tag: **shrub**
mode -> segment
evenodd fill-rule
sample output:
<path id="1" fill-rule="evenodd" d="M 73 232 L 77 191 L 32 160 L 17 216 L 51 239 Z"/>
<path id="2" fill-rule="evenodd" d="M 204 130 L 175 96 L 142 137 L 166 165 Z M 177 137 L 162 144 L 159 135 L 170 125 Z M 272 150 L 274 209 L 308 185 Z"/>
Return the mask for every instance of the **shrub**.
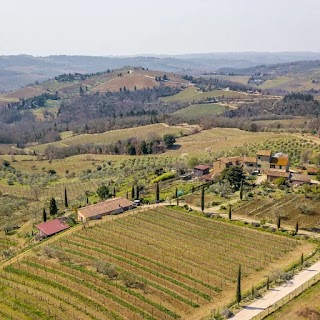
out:
<path id="1" fill-rule="evenodd" d="M 151 181 L 153 182 L 151 183 L 157 183 L 155 182 L 163 181 L 171 179 L 175 177 L 175 173 L 173 172 L 166 172 L 168 173 L 164 173 L 159 176 Z"/>
<path id="2" fill-rule="evenodd" d="M 96 262 L 96 268 L 97 272 L 101 273 L 111 279 L 116 278 L 118 275 L 118 273 L 116 269 L 115 265 L 112 264 L 101 260 L 100 260 Z"/>

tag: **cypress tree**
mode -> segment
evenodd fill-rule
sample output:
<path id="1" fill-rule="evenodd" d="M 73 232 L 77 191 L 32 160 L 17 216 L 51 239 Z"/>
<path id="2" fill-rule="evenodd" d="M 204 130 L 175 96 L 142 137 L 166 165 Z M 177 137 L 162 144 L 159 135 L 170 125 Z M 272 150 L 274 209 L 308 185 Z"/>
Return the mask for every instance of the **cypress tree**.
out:
<path id="1" fill-rule="evenodd" d="M 136 200 L 139 200 L 140 195 L 139 194 L 140 190 L 138 184 L 136 187 Z"/>
<path id="2" fill-rule="evenodd" d="M 298 234 L 299 228 L 298 222 L 297 221 L 295 228 L 295 233 Z"/>
<path id="3" fill-rule="evenodd" d="M 114 186 L 113 192 L 113 196 L 116 197 L 116 187 Z"/>
<path id="4" fill-rule="evenodd" d="M 131 194 L 132 201 L 133 200 L 135 200 L 135 190 L 134 185 L 132 185 Z"/>
<path id="5" fill-rule="evenodd" d="M 281 219 L 280 215 L 278 215 L 277 222 L 277 229 L 279 230 L 281 226 Z"/>
<path id="6" fill-rule="evenodd" d="M 201 194 L 201 209 L 203 213 L 204 211 L 205 202 L 204 191 L 204 185 L 202 185 Z"/>
<path id="7" fill-rule="evenodd" d="M 251 298 L 254 299 L 255 289 L 253 285 L 252 287 L 251 294 Z"/>
<path id="8" fill-rule="evenodd" d="M 301 267 L 303 267 L 304 260 L 304 256 L 302 252 L 300 261 Z"/>
<path id="9" fill-rule="evenodd" d="M 238 273 L 237 282 L 236 297 L 236 301 L 238 304 L 238 306 L 241 301 L 241 297 L 242 299 L 241 294 L 241 265 L 239 265 Z"/>
<path id="10" fill-rule="evenodd" d="M 43 222 L 46 222 L 47 220 L 47 216 L 46 211 L 47 210 L 43 209 Z"/>
<path id="11" fill-rule="evenodd" d="M 230 203 L 229 208 L 228 216 L 229 220 L 232 220 L 232 208 Z"/>
<path id="12" fill-rule="evenodd" d="M 126 191 L 126 199 L 128 199 L 128 191 Z"/>
<path id="13" fill-rule="evenodd" d="M 156 185 L 156 201 L 159 202 L 160 200 L 160 195 L 159 182 L 157 182 Z"/>
<path id="14" fill-rule="evenodd" d="M 177 187 L 176 186 L 175 193 L 176 201 L 176 205 L 179 206 L 179 202 L 178 193 Z"/>
<path id="15" fill-rule="evenodd" d="M 56 202 L 55 198 L 52 197 L 50 201 L 50 205 L 49 209 L 50 215 L 54 215 L 57 214 L 58 210 L 56 203 Z"/>
<path id="16" fill-rule="evenodd" d="M 89 204 L 89 199 L 87 195 L 86 200 L 86 204 Z"/>
<path id="17" fill-rule="evenodd" d="M 240 191 L 240 200 L 244 199 L 243 198 L 243 180 L 241 180 Z"/>
<path id="18" fill-rule="evenodd" d="M 266 286 L 267 290 L 269 290 L 270 284 L 270 280 L 268 276 L 267 278 L 267 282 Z"/>
<path id="19" fill-rule="evenodd" d="M 68 203 L 67 190 L 65 186 L 64 195 L 64 203 L 66 209 L 68 207 Z"/>

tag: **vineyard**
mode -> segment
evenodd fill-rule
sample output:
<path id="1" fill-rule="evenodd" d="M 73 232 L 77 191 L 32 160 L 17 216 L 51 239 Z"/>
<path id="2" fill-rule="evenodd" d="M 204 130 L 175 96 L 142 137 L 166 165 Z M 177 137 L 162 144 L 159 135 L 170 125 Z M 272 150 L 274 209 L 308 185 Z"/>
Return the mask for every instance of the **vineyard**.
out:
<path id="1" fill-rule="evenodd" d="M 2 319 L 148 319 L 188 319 L 205 305 L 219 303 L 226 293 L 235 291 L 238 266 L 242 264 L 244 280 L 263 270 L 269 270 L 272 263 L 281 261 L 289 263 L 291 258 L 297 259 L 298 255 L 291 252 L 298 246 L 298 241 L 248 229 L 228 224 L 169 208 L 160 207 L 153 210 L 147 211 L 84 228 L 79 232 L 60 238 L 46 246 L 34 250 L 34 253 L 6 267 L 0 274 L 0 284 L 2 299 L 0 303 L 0 314 Z"/>

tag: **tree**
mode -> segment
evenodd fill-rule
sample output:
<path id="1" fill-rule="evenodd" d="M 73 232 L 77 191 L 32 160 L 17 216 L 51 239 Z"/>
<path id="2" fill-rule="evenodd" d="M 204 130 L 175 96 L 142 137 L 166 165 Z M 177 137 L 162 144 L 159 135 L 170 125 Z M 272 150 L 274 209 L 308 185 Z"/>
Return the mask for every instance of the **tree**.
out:
<path id="1" fill-rule="evenodd" d="M 266 287 L 268 291 L 270 286 L 270 281 L 269 277 L 267 277 L 267 280 Z"/>
<path id="2" fill-rule="evenodd" d="M 101 186 L 97 189 L 97 193 L 99 197 L 101 200 L 106 199 L 109 197 L 109 188 L 107 186 L 103 185 Z"/>
<path id="3" fill-rule="evenodd" d="M 233 188 L 236 191 L 240 189 L 241 184 L 245 177 L 243 171 L 241 167 L 235 166 L 231 166 L 231 167 L 224 169 L 221 174 L 221 180 L 227 180 Z"/>
<path id="4" fill-rule="evenodd" d="M 228 216 L 229 220 L 232 220 L 232 207 L 230 203 L 229 208 Z"/>
<path id="5" fill-rule="evenodd" d="M 114 185 L 113 192 L 113 196 L 116 197 L 116 187 Z"/>
<path id="6" fill-rule="evenodd" d="M 175 192 L 176 204 L 178 207 L 179 205 L 178 191 L 177 187 L 176 186 Z"/>
<path id="7" fill-rule="evenodd" d="M 202 185 L 201 192 L 201 211 L 204 212 L 205 201 L 204 190 L 204 185 Z"/>
<path id="8" fill-rule="evenodd" d="M 132 185 L 131 192 L 131 197 L 132 201 L 135 200 L 135 190 L 134 185 Z"/>
<path id="9" fill-rule="evenodd" d="M 239 306 L 239 302 L 240 304 L 242 298 L 241 295 L 241 265 L 239 265 L 238 273 L 237 282 L 236 297 L 236 301 L 238 304 Z"/>
<path id="10" fill-rule="evenodd" d="M 243 198 L 243 180 L 241 180 L 240 189 L 240 194 L 239 197 L 240 195 L 240 200 L 244 199 Z"/>
<path id="11" fill-rule="evenodd" d="M 43 209 L 43 222 L 46 222 L 47 220 L 47 214 L 45 209 Z"/>
<path id="12" fill-rule="evenodd" d="M 54 215 L 58 213 L 58 209 L 55 198 L 52 197 L 50 201 L 49 210 L 50 215 Z"/>
<path id="13" fill-rule="evenodd" d="M 295 228 L 295 233 L 298 234 L 299 228 L 298 222 L 297 221 Z"/>
<path id="14" fill-rule="evenodd" d="M 139 200 L 140 194 L 139 195 L 140 191 L 139 187 L 137 184 L 136 186 L 136 200 Z"/>
<path id="15" fill-rule="evenodd" d="M 85 93 L 84 92 L 82 85 L 80 85 L 80 87 L 79 92 L 81 96 Z"/>
<path id="16" fill-rule="evenodd" d="M 167 148 L 169 148 L 173 146 L 176 141 L 175 136 L 172 134 L 166 134 L 163 136 L 163 140 Z"/>
<path id="17" fill-rule="evenodd" d="M 159 182 L 157 182 L 156 185 L 156 201 L 159 202 L 160 200 L 160 195 Z"/>
<path id="18" fill-rule="evenodd" d="M 278 215 L 277 220 L 277 229 L 279 230 L 281 226 L 281 217 L 282 216 Z"/>
<path id="19" fill-rule="evenodd" d="M 66 208 L 68 207 L 68 203 L 67 190 L 65 186 L 64 195 L 64 204 Z"/>
<path id="20" fill-rule="evenodd" d="M 304 261 L 304 256 L 302 252 L 300 260 L 301 267 L 303 267 Z"/>

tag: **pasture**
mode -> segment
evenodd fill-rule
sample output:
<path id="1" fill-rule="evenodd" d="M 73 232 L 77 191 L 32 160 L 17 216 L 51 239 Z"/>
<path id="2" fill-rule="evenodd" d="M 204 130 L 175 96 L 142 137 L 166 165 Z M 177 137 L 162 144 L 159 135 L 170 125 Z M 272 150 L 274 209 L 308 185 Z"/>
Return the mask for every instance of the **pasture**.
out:
<path id="1" fill-rule="evenodd" d="M 211 104 L 195 104 L 179 110 L 173 113 L 173 115 L 176 115 L 181 117 L 187 121 L 200 119 L 207 116 L 217 115 L 222 113 L 228 109 L 228 107 L 223 105 L 214 103 L 209 103 Z"/>
<path id="2" fill-rule="evenodd" d="M 189 87 L 180 92 L 175 95 L 163 98 L 161 98 L 162 101 L 167 102 L 194 103 L 212 98 L 232 98 L 237 99 L 246 97 L 250 97 L 244 93 L 240 92 L 237 92 L 229 90 L 217 90 L 205 92 L 200 91 L 194 87 Z"/>
<path id="3" fill-rule="evenodd" d="M 49 244 L 34 249 L 34 254 L 25 255 L 22 259 L 7 266 L 0 273 L 1 294 L 4 298 L 0 303 L 1 317 L 13 319 L 48 319 L 52 318 L 109 319 L 199 319 L 209 313 L 214 308 L 223 305 L 233 299 L 235 290 L 238 265 L 242 264 L 243 276 L 243 291 L 248 290 L 252 284 L 264 280 L 266 275 L 277 267 L 298 260 L 302 252 L 310 249 L 295 240 L 249 229 L 240 227 L 206 218 L 171 208 L 160 207 L 152 210 L 123 217 L 119 216 L 92 227 L 87 227 L 79 231 L 59 237 Z"/>

